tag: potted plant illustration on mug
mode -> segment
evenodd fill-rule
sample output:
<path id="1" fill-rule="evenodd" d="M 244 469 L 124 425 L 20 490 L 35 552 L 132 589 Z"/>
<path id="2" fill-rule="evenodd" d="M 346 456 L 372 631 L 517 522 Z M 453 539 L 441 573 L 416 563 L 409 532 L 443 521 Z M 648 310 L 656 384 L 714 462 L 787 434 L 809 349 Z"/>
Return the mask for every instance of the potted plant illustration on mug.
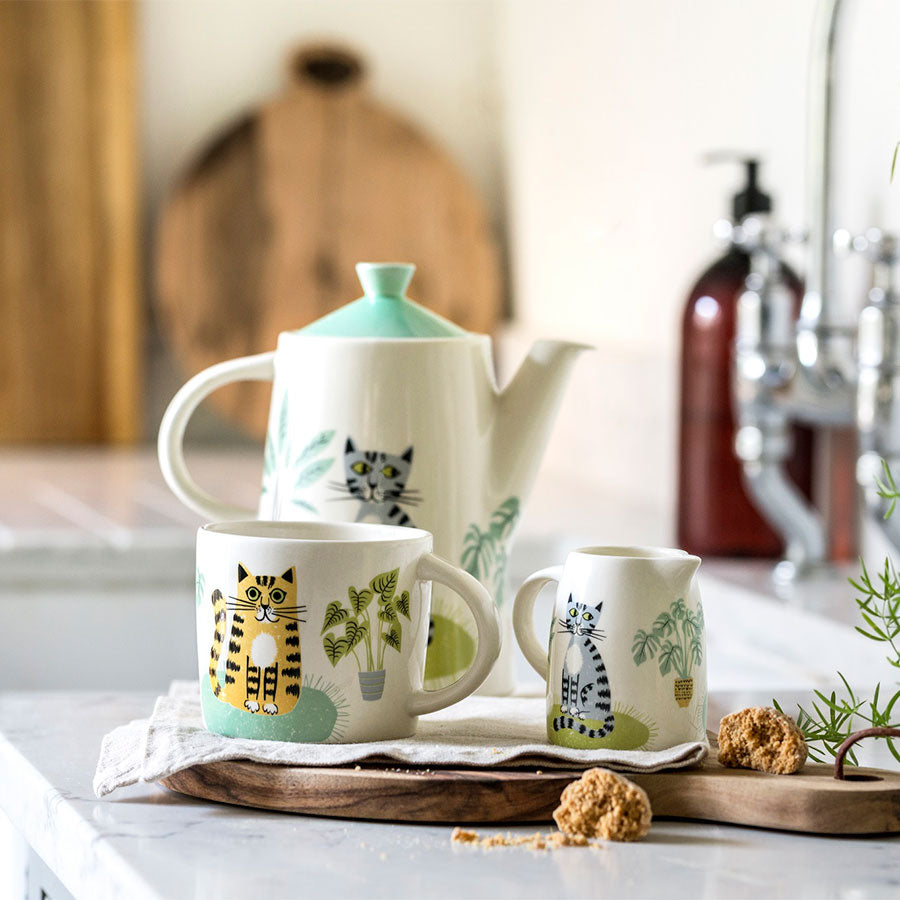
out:
<path id="1" fill-rule="evenodd" d="M 693 667 L 702 664 L 703 648 L 702 639 L 704 620 L 700 604 L 695 612 L 688 609 L 682 597 L 672 602 L 669 610 L 659 614 L 648 632 L 640 628 L 634 635 L 632 652 L 635 664 L 639 666 L 648 659 L 657 659 L 660 674 L 665 676 L 674 670 L 675 676 L 673 692 L 678 706 L 684 708 L 690 704 L 693 694 Z"/>
<path id="2" fill-rule="evenodd" d="M 363 700 L 374 701 L 382 698 L 385 681 L 384 657 L 388 647 L 400 653 L 403 634 L 400 616 L 410 619 L 410 596 L 408 590 L 396 594 L 399 568 L 376 575 L 370 582 L 369 586 L 362 589 L 348 587 L 348 605 L 344 606 L 340 600 L 333 601 L 327 605 L 322 628 L 323 644 L 326 655 L 333 666 L 348 655 L 353 657 L 359 670 L 359 682 Z"/>

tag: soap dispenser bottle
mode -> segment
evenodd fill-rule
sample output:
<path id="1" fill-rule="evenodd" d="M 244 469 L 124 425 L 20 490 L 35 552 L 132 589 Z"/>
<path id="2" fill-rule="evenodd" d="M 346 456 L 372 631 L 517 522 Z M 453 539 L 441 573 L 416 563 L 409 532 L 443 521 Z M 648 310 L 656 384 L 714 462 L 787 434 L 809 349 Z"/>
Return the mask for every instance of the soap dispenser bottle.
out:
<path id="1" fill-rule="evenodd" d="M 703 272 L 689 294 L 682 321 L 677 517 L 678 546 L 696 555 L 738 557 L 776 557 L 784 551 L 783 541 L 765 522 L 744 490 L 740 464 L 734 452 L 735 423 L 732 405 L 732 364 L 737 304 L 750 270 L 750 254 L 732 240 L 726 252 Z M 759 162 L 755 159 L 743 159 L 747 184 L 732 198 L 733 225 L 739 225 L 749 217 L 767 218 L 771 210 L 771 198 L 757 186 Z M 811 490 L 812 433 L 807 429 L 794 429 L 794 453 L 787 471 L 807 497 Z M 782 263 L 784 279 L 795 299 L 795 312 L 799 314 L 803 288 L 797 275 Z"/>

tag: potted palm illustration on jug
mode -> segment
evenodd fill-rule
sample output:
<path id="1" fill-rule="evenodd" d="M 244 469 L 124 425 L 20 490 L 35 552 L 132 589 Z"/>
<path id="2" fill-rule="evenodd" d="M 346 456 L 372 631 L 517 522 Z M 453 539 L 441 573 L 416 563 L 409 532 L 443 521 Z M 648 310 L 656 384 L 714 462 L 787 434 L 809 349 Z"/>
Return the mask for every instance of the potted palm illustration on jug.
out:
<path id="1" fill-rule="evenodd" d="M 660 674 L 665 676 L 674 670 L 675 676 L 673 694 L 678 706 L 684 708 L 689 705 L 693 696 L 693 667 L 701 665 L 703 656 L 703 612 L 699 602 L 695 612 L 688 609 L 683 597 L 670 604 L 670 609 L 659 614 L 650 630 L 639 629 L 634 635 L 632 653 L 636 665 L 641 665 L 648 659 L 657 659 Z"/>
<path id="2" fill-rule="evenodd" d="M 399 653 L 401 649 L 403 634 L 400 616 L 410 619 L 410 595 L 408 591 L 396 593 L 399 570 L 394 569 L 375 576 L 365 588 L 348 587 L 348 606 L 337 599 L 327 605 L 322 628 L 323 646 L 327 657 L 333 666 L 348 655 L 353 657 L 359 670 L 359 683 L 363 700 L 376 701 L 382 698 L 385 682 L 385 652 L 388 647 Z"/>

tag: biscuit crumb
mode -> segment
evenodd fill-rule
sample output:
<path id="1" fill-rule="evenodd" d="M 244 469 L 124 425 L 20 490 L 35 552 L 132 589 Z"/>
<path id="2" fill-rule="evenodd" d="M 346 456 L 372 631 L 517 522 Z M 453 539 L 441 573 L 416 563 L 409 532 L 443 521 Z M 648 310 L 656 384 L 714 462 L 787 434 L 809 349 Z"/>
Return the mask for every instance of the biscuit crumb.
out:
<path id="1" fill-rule="evenodd" d="M 355 765 L 354 768 L 355 771 L 361 771 L 362 767 L 359 765 Z"/>
<path id="2" fill-rule="evenodd" d="M 752 707 L 743 709 L 722 718 L 718 736 L 718 760 L 723 766 L 753 769 L 771 774 L 794 774 L 802 768 L 808 758 L 808 745 L 793 719 L 771 707 Z"/>
<path id="3" fill-rule="evenodd" d="M 379 860 L 384 861 L 386 861 L 388 857 L 386 853 L 382 851 L 379 855 Z"/>
<path id="4" fill-rule="evenodd" d="M 605 769 L 595 768 L 586 771 L 580 779 L 568 785 L 562 793 L 559 807 L 553 812 L 553 817 L 561 832 L 565 832 L 570 838 L 582 837 L 616 841 L 632 841 L 641 839 L 649 832 L 652 816 L 650 802 L 645 791 L 625 778 Z"/>
<path id="5" fill-rule="evenodd" d="M 487 849 L 502 847 L 524 846 L 529 849 L 538 850 L 558 849 L 562 847 L 579 846 L 587 846 L 592 843 L 582 835 L 570 835 L 559 832 L 553 832 L 545 835 L 540 832 L 527 835 L 514 835 L 508 832 L 482 836 L 476 832 L 456 827 L 451 834 L 451 842 L 471 845 Z"/>

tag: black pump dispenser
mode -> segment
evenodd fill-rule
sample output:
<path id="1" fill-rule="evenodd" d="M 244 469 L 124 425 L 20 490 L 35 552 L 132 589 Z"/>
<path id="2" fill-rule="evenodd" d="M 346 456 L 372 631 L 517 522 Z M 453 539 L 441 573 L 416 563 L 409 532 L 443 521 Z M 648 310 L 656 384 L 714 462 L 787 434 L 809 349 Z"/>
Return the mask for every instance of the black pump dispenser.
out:
<path id="1" fill-rule="evenodd" d="M 746 184 L 743 190 L 734 195 L 732 206 L 734 223 L 740 222 L 745 216 L 757 213 L 767 213 L 771 211 L 771 197 L 757 186 L 757 177 L 759 165 L 759 160 L 754 158 L 746 158 L 740 160 L 746 167 Z"/>

